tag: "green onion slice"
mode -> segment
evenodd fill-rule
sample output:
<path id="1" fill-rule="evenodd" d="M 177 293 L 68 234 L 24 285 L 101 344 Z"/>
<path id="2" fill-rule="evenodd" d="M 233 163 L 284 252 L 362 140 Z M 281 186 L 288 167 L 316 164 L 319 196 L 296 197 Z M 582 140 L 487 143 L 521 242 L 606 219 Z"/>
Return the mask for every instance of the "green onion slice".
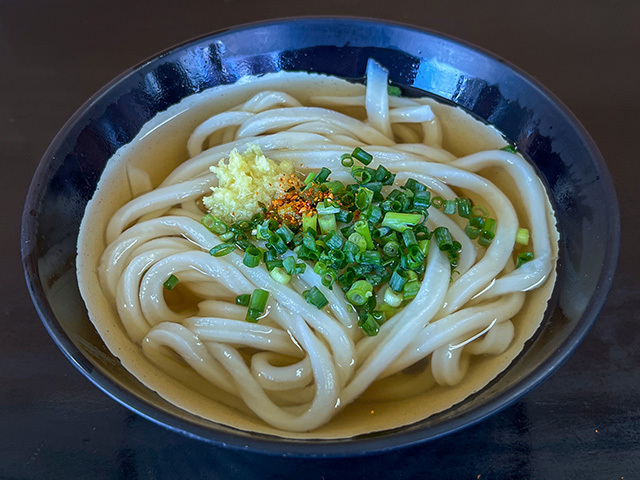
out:
<path id="1" fill-rule="evenodd" d="M 373 287 L 370 283 L 365 280 L 359 280 L 353 284 L 347 293 L 347 300 L 353 305 L 359 306 L 364 305 L 367 301 L 373 294 Z"/>
<path id="2" fill-rule="evenodd" d="M 303 292 L 303 298 L 310 304 L 320 309 L 327 305 L 328 301 L 326 298 L 318 288 L 314 286 L 312 289 Z"/>
<path id="3" fill-rule="evenodd" d="M 530 234 L 528 229 L 526 228 L 519 228 L 516 235 L 516 243 L 520 244 L 521 245 L 527 245 L 529 244 Z"/>
<path id="4" fill-rule="evenodd" d="M 230 229 L 227 225 L 216 217 L 210 214 L 202 216 L 201 222 L 205 227 L 213 233 L 220 235 L 225 233 Z"/>
<path id="5" fill-rule="evenodd" d="M 287 271 L 282 267 L 275 267 L 269 272 L 271 277 L 277 282 L 281 284 L 286 285 L 291 279 L 291 275 L 287 273 Z"/>
<path id="6" fill-rule="evenodd" d="M 373 158 L 373 156 L 361 148 L 360 147 L 356 147 L 352 153 L 351 156 L 366 165 L 370 164 Z"/>
<path id="7" fill-rule="evenodd" d="M 267 291 L 260 289 L 256 289 L 251 295 L 245 320 L 254 323 L 258 321 L 258 320 L 264 313 L 269 295 Z"/>
<path id="8" fill-rule="evenodd" d="M 376 336 L 379 332 L 379 326 L 375 319 L 371 313 L 368 313 L 364 316 L 358 321 L 358 325 L 363 331 L 367 336 Z"/>
<path id="9" fill-rule="evenodd" d="M 216 257 L 220 257 L 229 254 L 235 250 L 235 244 L 231 243 L 221 243 L 212 248 L 209 252 L 212 256 Z"/>
<path id="10" fill-rule="evenodd" d="M 525 263 L 526 263 L 534 259 L 534 255 L 533 252 L 523 252 L 518 255 L 517 259 L 516 268 L 518 268 Z"/>
<path id="11" fill-rule="evenodd" d="M 243 263 L 247 266 L 251 268 L 257 267 L 259 265 L 262 254 L 261 250 L 255 246 L 251 245 L 245 250 L 245 254 L 243 259 Z"/>
<path id="12" fill-rule="evenodd" d="M 167 280 L 163 283 L 164 288 L 168 290 L 173 290 L 177 285 L 179 282 L 179 280 L 175 275 L 171 274 Z"/>
<path id="13" fill-rule="evenodd" d="M 401 233 L 407 229 L 418 224 L 422 218 L 422 214 L 413 213 L 409 213 L 387 212 L 384 217 L 381 226 L 390 228 Z"/>
<path id="14" fill-rule="evenodd" d="M 248 306 L 250 301 L 251 295 L 252 294 L 240 294 L 242 295 L 238 295 L 235 299 L 235 304 L 237 305 L 244 306 Z"/>

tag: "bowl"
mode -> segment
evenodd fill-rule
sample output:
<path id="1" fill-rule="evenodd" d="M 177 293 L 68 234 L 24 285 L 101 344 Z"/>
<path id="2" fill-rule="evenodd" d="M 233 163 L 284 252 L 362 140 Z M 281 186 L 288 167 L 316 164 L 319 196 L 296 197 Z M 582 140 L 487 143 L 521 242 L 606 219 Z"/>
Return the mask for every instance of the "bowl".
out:
<path id="1" fill-rule="evenodd" d="M 584 338 L 603 305 L 612 280 L 619 248 L 620 230 L 616 198 L 610 176 L 596 146 L 574 116 L 556 98 L 526 74 L 489 53 L 446 36 L 398 24 L 352 18 L 309 18 L 284 20 L 239 27 L 192 40 L 164 52 L 124 72 L 89 99 L 62 128 L 45 153 L 31 183 L 24 210 L 22 228 L 22 255 L 26 278 L 34 304 L 47 330 L 68 359 L 97 387 L 129 409 L 172 430 L 219 445 L 285 455 L 312 456 L 342 456 L 386 450 L 433 439 L 472 424 L 516 401 L 558 368 Z M 294 440 L 242 431 L 208 421 L 173 406 L 136 380 L 107 349 L 92 326 L 79 293 L 75 270 L 76 245 L 80 221 L 107 161 L 118 148 L 129 142 L 149 119 L 189 95 L 217 85 L 234 83 L 240 77 L 284 70 L 326 73 L 356 81 L 361 80 L 369 57 L 375 58 L 389 69 L 390 81 L 407 89 L 418 89 L 460 106 L 499 129 L 535 164 L 551 195 L 561 235 L 557 283 L 542 325 L 516 361 L 487 387 L 454 407 L 414 424 L 392 430 L 340 440 Z"/>

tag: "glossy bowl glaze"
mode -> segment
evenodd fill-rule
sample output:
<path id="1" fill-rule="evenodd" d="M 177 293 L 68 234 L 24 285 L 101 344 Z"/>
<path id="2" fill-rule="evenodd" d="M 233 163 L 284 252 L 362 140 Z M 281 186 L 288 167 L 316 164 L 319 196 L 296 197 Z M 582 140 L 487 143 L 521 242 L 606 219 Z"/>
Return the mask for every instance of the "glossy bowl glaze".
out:
<path id="1" fill-rule="evenodd" d="M 64 126 L 45 153 L 33 179 L 24 210 L 22 230 L 22 254 L 26 277 L 33 300 L 46 328 L 70 361 L 100 389 L 133 411 L 172 430 L 220 445 L 286 455 L 317 456 L 347 456 L 394 448 L 435 438 L 476 422 L 518 399 L 555 370 L 573 351 L 595 321 L 611 284 L 619 247 L 619 217 L 613 184 L 598 150 L 580 124 L 560 102 L 527 75 L 490 54 L 451 38 L 401 25 L 359 19 L 313 18 L 285 20 L 236 28 L 197 39 L 167 51 L 123 73 L 84 104 Z M 233 83 L 241 77 L 283 70 L 319 72 L 361 81 L 368 57 L 377 59 L 390 70 L 390 80 L 399 86 L 418 89 L 457 104 L 497 127 L 536 165 L 550 192 L 556 208 L 561 239 L 558 277 L 554 295 L 542 326 L 517 360 L 487 388 L 448 410 L 410 426 L 345 440 L 327 441 L 289 440 L 241 431 L 199 418 L 171 405 L 136 380 L 106 348 L 92 326 L 78 290 L 75 269 L 76 244 L 80 220 L 108 159 L 139 132 L 145 122 L 185 97 L 216 85 Z"/>

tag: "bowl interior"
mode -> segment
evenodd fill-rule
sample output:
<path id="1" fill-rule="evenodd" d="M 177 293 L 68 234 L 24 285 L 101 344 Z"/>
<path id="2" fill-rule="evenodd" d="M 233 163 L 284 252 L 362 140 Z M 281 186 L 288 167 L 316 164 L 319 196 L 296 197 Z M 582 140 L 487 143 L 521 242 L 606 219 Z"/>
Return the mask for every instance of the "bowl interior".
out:
<path id="1" fill-rule="evenodd" d="M 22 251 L 27 281 L 37 309 L 48 331 L 69 359 L 96 385 L 119 402 L 146 417 L 169 428 L 219 444 L 284 454 L 343 455 L 394 447 L 433 438 L 469 424 L 509 404 L 545 378 L 574 350 L 597 316 L 611 283 L 619 245 L 619 221 L 613 184 L 596 147 L 574 117 L 559 102 L 527 76 L 493 56 L 446 37 L 393 24 L 353 19 L 317 19 L 282 21 L 239 28 L 192 41 L 160 55 L 124 73 L 89 100 L 62 129 L 45 154 L 32 181 L 23 216 Z M 216 85 L 232 83 L 243 76 L 284 70 L 326 73 L 357 81 L 362 79 L 368 57 L 373 57 L 389 69 L 392 83 L 425 91 L 461 106 L 501 130 L 536 165 L 554 201 L 561 235 L 560 260 L 555 294 L 541 328 L 517 361 L 485 389 L 453 408 L 413 425 L 376 435 L 337 441 L 284 440 L 243 432 L 204 420 L 170 405 L 131 376 L 108 351 L 93 328 L 78 290 L 75 272 L 76 243 L 80 221 L 106 163 L 116 150 L 134 137 L 148 120 L 186 96 Z"/>

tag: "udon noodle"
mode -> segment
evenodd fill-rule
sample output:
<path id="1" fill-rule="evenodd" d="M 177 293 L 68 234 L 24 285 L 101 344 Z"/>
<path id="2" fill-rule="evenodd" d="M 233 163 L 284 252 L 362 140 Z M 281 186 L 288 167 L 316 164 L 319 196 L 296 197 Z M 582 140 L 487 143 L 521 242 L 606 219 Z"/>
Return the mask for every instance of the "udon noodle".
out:
<path id="1" fill-rule="evenodd" d="M 498 133 L 458 110 L 429 99 L 388 95 L 386 71 L 369 61 L 366 87 L 322 75 L 282 73 L 244 79 L 235 85 L 219 87 L 184 101 L 148 124 L 133 143 L 120 151 L 109 163 L 83 221 L 78 248 L 78 281 L 91 318 L 107 346 L 140 381 L 174 404 L 201 417 L 240 428 L 291 436 L 341 437 L 410 423 L 452 406 L 488 383 L 515 358 L 539 324 L 553 284 L 557 235 L 546 191 L 532 167 L 519 155 L 498 149 L 506 144 Z M 360 146 L 373 155 L 373 167 L 382 164 L 396 175 L 396 186 L 413 177 L 445 200 L 465 196 L 488 209 L 497 222 L 494 239 L 487 248 L 477 246 L 464 232 L 464 220 L 431 207 L 426 227 L 446 226 L 462 247 L 456 273 L 435 241 L 430 243 L 422 282 L 416 297 L 383 324 L 375 336 L 366 336 L 358 326 L 358 316 L 340 288 L 328 289 L 310 267 L 285 286 L 275 281 L 263 265 L 249 269 L 239 250 L 218 258 L 207 253 L 222 240 L 202 225 L 202 198 L 218 180 L 209 167 L 228 157 L 232 149 L 242 150 L 256 144 L 273 161 L 290 160 L 302 176 L 328 166 L 332 180 L 351 181 L 349 169 L 342 167 L 340 157 Z M 266 314 L 256 323 L 245 322 L 246 307 L 234 304 L 235 296 L 258 288 L 270 292 Z M 519 227 L 529 228 L 534 259 L 515 269 L 515 239 Z M 313 287 L 319 289 L 330 303 L 321 310 L 306 302 L 300 292 Z M 173 274 L 181 280 L 176 292 L 167 292 L 162 283 Z"/>

